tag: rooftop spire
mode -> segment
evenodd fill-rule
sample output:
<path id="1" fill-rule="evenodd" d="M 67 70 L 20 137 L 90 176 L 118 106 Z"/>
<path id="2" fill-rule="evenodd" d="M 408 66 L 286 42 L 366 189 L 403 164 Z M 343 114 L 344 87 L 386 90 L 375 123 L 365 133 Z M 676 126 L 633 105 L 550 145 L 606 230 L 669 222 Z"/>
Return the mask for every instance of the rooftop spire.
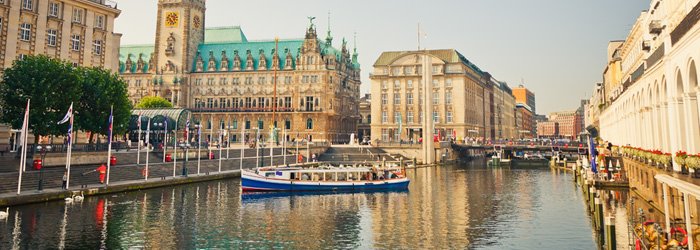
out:
<path id="1" fill-rule="evenodd" d="M 328 14 L 328 19 L 326 43 L 327 46 L 331 46 L 332 44 L 332 40 L 333 38 L 331 34 L 331 30 L 330 27 L 331 27 L 330 23 L 331 17 L 331 13 L 329 9 Z"/>
<path id="2" fill-rule="evenodd" d="M 353 43 L 353 47 L 352 62 L 356 64 L 358 61 L 357 45 L 356 40 L 356 36 L 357 36 L 356 32 L 354 32 Z"/>

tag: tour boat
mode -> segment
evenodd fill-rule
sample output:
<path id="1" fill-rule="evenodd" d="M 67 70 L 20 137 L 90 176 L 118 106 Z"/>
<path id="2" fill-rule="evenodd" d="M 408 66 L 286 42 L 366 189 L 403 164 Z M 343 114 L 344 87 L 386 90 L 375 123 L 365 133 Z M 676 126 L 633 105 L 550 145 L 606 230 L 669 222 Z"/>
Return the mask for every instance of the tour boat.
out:
<path id="1" fill-rule="evenodd" d="M 405 172 L 402 168 L 392 167 L 383 168 L 362 166 L 356 167 L 352 166 L 348 167 L 344 167 L 322 166 L 313 168 L 291 167 L 279 167 L 259 168 L 254 171 L 250 170 L 242 170 L 241 174 L 242 182 L 242 190 L 248 192 L 275 191 L 352 191 L 375 190 L 396 190 L 407 189 L 410 180 L 405 176 Z"/>
<path id="2" fill-rule="evenodd" d="M 510 166 L 511 164 L 511 159 L 508 158 L 500 145 L 496 145 L 495 147 L 494 145 L 494 154 L 491 158 L 491 160 L 487 162 L 487 165 L 492 166 Z"/>

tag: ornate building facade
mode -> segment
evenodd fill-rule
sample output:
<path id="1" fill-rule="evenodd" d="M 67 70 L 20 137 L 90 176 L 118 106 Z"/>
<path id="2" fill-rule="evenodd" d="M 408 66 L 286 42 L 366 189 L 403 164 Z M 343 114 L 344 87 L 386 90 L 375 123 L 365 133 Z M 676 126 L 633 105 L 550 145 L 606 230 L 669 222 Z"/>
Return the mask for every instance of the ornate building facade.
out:
<path id="1" fill-rule="evenodd" d="M 355 133 L 360 118 L 358 109 L 360 84 L 360 69 L 356 49 L 351 53 L 344 39 L 340 50 L 333 47 L 333 39 L 329 30 L 325 40 L 319 39 L 312 17 L 303 39 L 249 41 L 239 27 L 204 28 L 205 0 L 159 0 L 156 39 L 155 45 L 143 45 L 123 46 L 120 51 L 120 74 L 129 85 L 129 96 L 135 104 L 144 96 L 161 96 L 172 102 L 174 106 L 192 110 L 194 124 L 201 124 L 208 140 L 214 140 L 221 129 L 231 133 L 231 142 L 240 141 L 240 129 L 252 130 L 259 129 L 267 131 L 271 125 L 276 124 L 277 128 L 289 131 L 288 138 L 305 138 L 309 135 L 313 140 L 343 142 L 349 140 L 351 133 Z"/>

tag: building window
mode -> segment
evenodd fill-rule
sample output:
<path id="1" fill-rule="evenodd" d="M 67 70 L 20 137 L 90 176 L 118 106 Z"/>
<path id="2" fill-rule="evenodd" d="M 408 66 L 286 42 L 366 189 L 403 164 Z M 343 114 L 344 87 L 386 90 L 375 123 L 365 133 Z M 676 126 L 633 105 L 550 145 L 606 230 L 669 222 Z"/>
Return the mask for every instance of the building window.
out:
<path id="1" fill-rule="evenodd" d="M 227 78 L 223 77 L 221 78 L 220 79 L 220 85 L 227 85 Z"/>
<path id="2" fill-rule="evenodd" d="M 50 2 L 49 7 L 49 16 L 54 17 L 59 17 L 59 13 L 60 7 L 59 3 L 55 2 Z"/>
<path id="3" fill-rule="evenodd" d="M 392 75 L 399 75 L 401 71 L 401 68 L 399 67 L 395 67 L 393 68 L 392 69 Z"/>
<path id="4" fill-rule="evenodd" d="M 306 129 L 313 129 L 313 120 L 310 118 L 308 118 L 306 122 Z"/>
<path id="5" fill-rule="evenodd" d="M 433 66 L 432 68 L 432 72 L 433 74 L 437 74 L 440 73 L 440 66 Z"/>
<path id="6" fill-rule="evenodd" d="M 200 86 L 202 81 L 202 79 L 200 78 L 196 79 L 195 80 L 195 86 Z"/>
<path id="7" fill-rule="evenodd" d="M 439 102 L 439 93 L 437 92 L 433 92 L 433 105 L 437 105 Z"/>
<path id="8" fill-rule="evenodd" d="M 207 81 L 207 85 L 212 86 L 210 85 L 214 85 L 215 79 L 213 78 L 208 78 Z"/>
<path id="9" fill-rule="evenodd" d="M 28 10 L 32 11 L 33 9 L 33 4 L 34 0 L 22 0 L 22 9 L 27 10 Z"/>
<path id="10" fill-rule="evenodd" d="M 414 123 L 414 116 L 412 111 L 408 111 L 407 114 L 407 123 Z"/>
<path id="11" fill-rule="evenodd" d="M 95 20 L 95 27 L 102 29 L 104 29 L 104 23 L 105 17 L 102 15 L 96 15 Z"/>
<path id="12" fill-rule="evenodd" d="M 285 119 L 285 129 L 290 130 L 291 128 L 291 120 L 287 119 L 286 121 Z"/>
<path id="13" fill-rule="evenodd" d="M 47 30 L 47 42 L 49 46 L 56 46 L 57 42 L 56 43 L 57 34 L 57 30 L 54 30 L 51 29 Z"/>
<path id="14" fill-rule="evenodd" d="M 389 140 L 389 136 L 388 129 L 382 129 L 382 141 L 387 141 Z"/>
<path id="15" fill-rule="evenodd" d="M 238 129 L 238 124 L 237 120 L 233 120 L 232 125 L 232 129 Z"/>
<path id="16" fill-rule="evenodd" d="M 382 123 L 387 123 L 388 121 L 388 116 L 386 111 L 382 111 Z"/>
<path id="17" fill-rule="evenodd" d="M 401 101 L 400 96 L 400 94 L 398 93 L 394 93 L 394 105 L 399 105 Z"/>
<path id="18" fill-rule="evenodd" d="M 412 105 L 413 103 L 413 93 L 407 93 L 406 96 L 407 101 L 407 105 Z"/>
<path id="19" fill-rule="evenodd" d="M 399 80 L 395 80 L 394 83 L 394 89 L 400 89 L 400 82 Z"/>
<path id="20" fill-rule="evenodd" d="M 81 23 L 82 25 L 83 15 L 83 9 L 75 8 L 74 7 L 73 12 L 72 22 L 77 23 Z"/>
<path id="21" fill-rule="evenodd" d="M 437 111 L 433 111 L 433 122 L 437 123 L 439 118 L 438 112 Z"/>
<path id="22" fill-rule="evenodd" d="M 239 85 L 239 78 L 235 77 L 236 78 L 232 78 L 232 84 L 235 85 Z"/>
<path id="23" fill-rule="evenodd" d="M 388 104 L 388 100 L 387 100 L 388 98 L 387 94 L 382 94 L 381 97 L 381 101 L 382 105 L 386 105 Z"/>
<path id="24" fill-rule="evenodd" d="M 264 77 L 258 77 L 258 84 L 265 84 L 266 82 L 266 78 Z"/>
<path id="25" fill-rule="evenodd" d="M 20 26 L 21 31 L 20 32 L 20 40 L 26 41 L 30 41 L 31 37 L 31 24 L 23 23 Z"/>
<path id="26" fill-rule="evenodd" d="M 71 38 L 71 47 L 73 51 L 80 51 L 80 36 L 78 35 L 72 35 Z"/>
<path id="27" fill-rule="evenodd" d="M 3 24 L 3 18 L 4 17 L 0 16 L 0 30 L 2 30 Z M 3 0 L 0 0 L 1 1 Z"/>
<path id="28" fill-rule="evenodd" d="M 253 78 L 251 77 L 246 77 L 245 80 L 245 84 L 248 85 L 253 84 Z"/>
<path id="29" fill-rule="evenodd" d="M 433 86 L 435 87 L 439 87 L 439 81 L 437 79 L 433 79 L 432 82 Z"/>
<path id="30" fill-rule="evenodd" d="M 383 80 L 381 85 L 382 89 L 386 89 L 388 88 L 387 84 L 388 86 L 388 82 L 385 80 Z"/>
<path id="31" fill-rule="evenodd" d="M 397 111 L 395 111 L 394 114 L 394 123 L 399 123 L 401 120 L 401 113 Z"/>
<path id="32" fill-rule="evenodd" d="M 449 110 L 446 114 L 446 120 L 447 120 L 446 122 L 448 123 L 452 123 L 453 119 L 451 110 L 450 112 Z"/>
<path id="33" fill-rule="evenodd" d="M 251 124 L 250 120 L 246 120 L 245 123 L 245 129 L 249 129 L 251 128 Z"/>
<path id="34" fill-rule="evenodd" d="M 290 84 L 292 81 L 292 77 L 290 76 L 285 76 L 284 79 L 284 83 L 286 84 Z"/>
<path id="35" fill-rule="evenodd" d="M 450 93 L 449 91 L 445 93 L 445 103 L 447 104 L 451 104 L 452 102 L 452 96 L 451 91 Z"/>
<path id="36" fill-rule="evenodd" d="M 448 87 L 452 87 L 452 79 L 446 79 L 445 82 L 445 86 Z"/>
<path id="37" fill-rule="evenodd" d="M 263 120 L 259 119 L 258 122 L 258 129 L 264 129 L 264 124 Z"/>
<path id="38" fill-rule="evenodd" d="M 93 50 L 96 55 L 101 55 L 102 53 L 103 46 L 102 45 L 102 40 L 95 40 L 93 44 Z"/>
<path id="39" fill-rule="evenodd" d="M 413 88 L 413 80 L 407 80 L 407 88 Z"/>
<path id="40" fill-rule="evenodd" d="M 23 60 L 27 57 L 26 56 L 25 54 L 19 54 L 18 56 L 18 60 L 22 61 Z"/>

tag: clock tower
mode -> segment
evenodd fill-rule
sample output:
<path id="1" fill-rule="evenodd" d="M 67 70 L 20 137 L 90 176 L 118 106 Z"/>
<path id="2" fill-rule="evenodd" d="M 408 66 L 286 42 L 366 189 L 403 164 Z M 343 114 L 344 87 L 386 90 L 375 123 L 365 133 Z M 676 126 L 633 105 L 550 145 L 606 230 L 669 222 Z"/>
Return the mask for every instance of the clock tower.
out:
<path id="1" fill-rule="evenodd" d="M 153 54 L 157 75 L 163 75 L 180 76 L 181 80 L 183 75 L 192 71 L 192 65 L 197 55 L 198 45 L 204 41 L 205 0 L 158 0 L 158 5 L 156 35 L 154 55 Z"/>

